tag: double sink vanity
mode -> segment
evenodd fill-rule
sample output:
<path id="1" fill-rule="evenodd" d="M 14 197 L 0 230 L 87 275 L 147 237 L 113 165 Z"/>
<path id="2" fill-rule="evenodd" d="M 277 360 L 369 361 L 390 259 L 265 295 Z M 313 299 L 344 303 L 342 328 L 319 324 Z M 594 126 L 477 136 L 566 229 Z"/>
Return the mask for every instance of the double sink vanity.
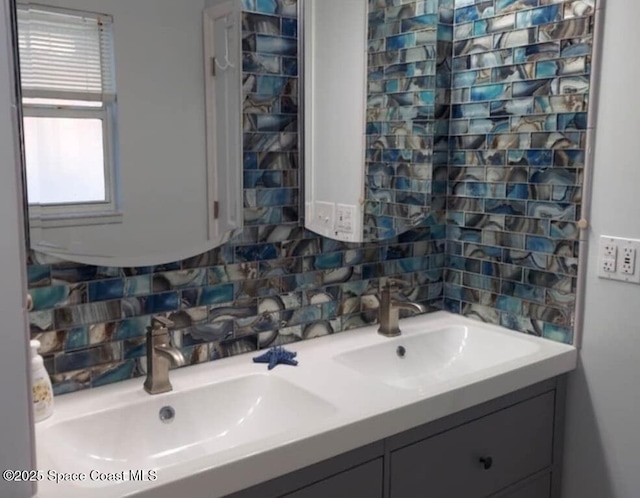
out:
<path id="1" fill-rule="evenodd" d="M 512 498 L 541 498 L 557 496 L 561 458 L 563 398 L 563 374 L 575 369 L 577 352 L 573 347 L 514 332 L 443 312 L 402 319 L 402 334 L 394 338 L 382 337 L 373 326 L 289 346 L 298 353 L 299 367 L 279 366 L 271 371 L 246 355 L 170 372 L 173 391 L 153 396 L 144 391 L 140 379 L 57 398 L 55 416 L 36 426 L 38 467 L 62 473 L 91 473 L 96 479 L 56 484 L 46 480 L 39 483 L 39 498 L 132 496 L 162 498 L 175 496 L 248 498 L 285 496 L 293 498 L 338 497 L 419 497 L 466 497 L 502 496 Z"/>
<path id="2" fill-rule="evenodd" d="M 146 346 L 147 380 L 135 379 L 57 397 L 54 416 L 35 425 L 37 468 L 48 473 L 38 484 L 38 498 L 216 498 L 418 498 L 559 498 L 565 374 L 576 367 L 576 348 L 440 311 L 403 320 L 398 336 L 398 308 L 441 307 L 445 285 L 461 290 L 506 294 L 500 318 L 530 305 L 541 334 L 568 328 L 574 260 L 560 241 L 572 228 L 561 205 L 528 202 L 529 216 L 513 211 L 506 198 L 482 213 L 477 192 L 512 185 L 471 182 L 458 203 L 453 232 L 469 231 L 452 241 L 444 210 L 447 172 L 442 163 L 441 117 L 452 114 L 435 82 L 450 81 L 453 28 L 453 10 L 437 3 L 324 0 L 216 0 L 109 2 L 102 0 L 43 0 L 35 4 L 11 0 L 16 67 L 21 66 L 21 121 L 15 135 L 22 137 L 26 243 L 35 304 L 31 334 L 44 340 L 49 372 L 60 383 L 114 363 L 143 369 L 144 326 L 153 315 Z M 198 362 L 213 359 L 210 348 L 233 340 L 241 353 L 285 342 L 300 364 L 269 369 L 246 354 L 178 370 L 190 353 Z M 458 280 L 443 277 L 449 242 L 468 259 Z M 392 302 L 391 291 L 373 296 L 385 278 L 401 280 L 409 290 L 401 297 L 421 304 Z M 526 226 L 546 227 L 559 246 L 549 250 L 540 234 L 501 233 L 525 231 Z M 506 160 L 505 150 L 490 158 L 465 146 L 468 164 Z M 122 336 L 108 334 L 121 319 L 146 323 Z M 382 335 L 374 326 L 333 334 L 371 321 L 373 309 L 378 308 Z M 503 129 L 502 107 L 521 110 L 520 100 L 497 106 L 496 130 Z M 169 334 L 172 314 L 185 319 Z M 99 385 L 116 377 L 102 372 Z"/>

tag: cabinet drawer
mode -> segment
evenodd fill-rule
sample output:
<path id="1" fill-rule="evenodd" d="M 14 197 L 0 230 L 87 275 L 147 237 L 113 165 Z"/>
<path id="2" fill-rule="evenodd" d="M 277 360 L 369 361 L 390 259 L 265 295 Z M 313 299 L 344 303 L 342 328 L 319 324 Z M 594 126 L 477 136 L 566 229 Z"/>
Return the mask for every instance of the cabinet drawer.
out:
<path id="1" fill-rule="evenodd" d="M 359 466 L 328 478 L 290 494 L 288 494 L 283 498 L 354 498 L 358 497 L 367 498 L 382 498 L 383 490 L 383 460 L 381 458 Z"/>
<path id="2" fill-rule="evenodd" d="M 554 393 L 551 392 L 494 413 L 451 430 L 395 451 L 391 455 L 391 498 L 484 498 L 552 464 L 554 405 Z"/>
<path id="3" fill-rule="evenodd" d="M 492 498 L 550 498 L 551 494 L 551 475 L 548 474 L 535 480 L 514 488 L 515 489 L 496 495 Z"/>

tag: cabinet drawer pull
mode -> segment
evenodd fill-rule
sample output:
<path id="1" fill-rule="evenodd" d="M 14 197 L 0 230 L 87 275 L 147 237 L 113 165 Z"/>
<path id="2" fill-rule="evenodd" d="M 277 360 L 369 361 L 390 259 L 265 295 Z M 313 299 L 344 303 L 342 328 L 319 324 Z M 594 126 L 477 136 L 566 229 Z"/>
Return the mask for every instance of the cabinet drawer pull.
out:
<path id="1" fill-rule="evenodd" d="M 493 465 L 493 461 L 492 457 L 482 457 L 478 460 L 483 466 L 484 470 L 489 470 L 491 469 Z"/>

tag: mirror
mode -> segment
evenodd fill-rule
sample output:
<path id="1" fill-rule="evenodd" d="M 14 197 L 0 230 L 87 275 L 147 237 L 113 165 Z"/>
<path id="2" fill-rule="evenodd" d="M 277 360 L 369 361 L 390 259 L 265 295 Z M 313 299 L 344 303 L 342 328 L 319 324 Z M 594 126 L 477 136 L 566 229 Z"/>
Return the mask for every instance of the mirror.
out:
<path id="1" fill-rule="evenodd" d="M 190 0 L 42 0 L 37 3 L 17 3 L 17 14 L 23 110 L 23 135 L 31 249 L 80 263 L 126 267 L 170 262 L 203 253 L 227 241 L 234 231 L 242 227 L 242 74 L 240 1 Z"/>
<path id="2" fill-rule="evenodd" d="M 304 134 L 305 163 L 306 227 L 322 235 L 343 241 L 362 242 L 389 239 L 426 222 L 431 206 L 436 85 L 438 2 L 434 0 L 388 7 L 389 2 L 373 0 L 304 0 L 305 103 Z"/>

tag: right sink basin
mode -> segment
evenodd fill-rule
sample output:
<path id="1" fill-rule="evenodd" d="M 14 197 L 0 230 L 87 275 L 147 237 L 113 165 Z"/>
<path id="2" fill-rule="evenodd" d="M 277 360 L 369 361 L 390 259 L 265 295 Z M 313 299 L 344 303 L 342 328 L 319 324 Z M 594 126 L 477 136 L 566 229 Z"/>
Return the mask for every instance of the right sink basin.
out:
<path id="1" fill-rule="evenodd" d="M 525 357 L 538 351 L 541 346 L 515 334 L 497 332 L 488 329 L 463 326 L 453 326 L 389 339 L 382 343 L 342 353 L 334 357 L 335 361 L 369 378 L 397 388 L 412 390 L 421 389 L 434 384 L 454 380 L 461 377 L 480 373 L 484 370 L 510 361 Z"/>

